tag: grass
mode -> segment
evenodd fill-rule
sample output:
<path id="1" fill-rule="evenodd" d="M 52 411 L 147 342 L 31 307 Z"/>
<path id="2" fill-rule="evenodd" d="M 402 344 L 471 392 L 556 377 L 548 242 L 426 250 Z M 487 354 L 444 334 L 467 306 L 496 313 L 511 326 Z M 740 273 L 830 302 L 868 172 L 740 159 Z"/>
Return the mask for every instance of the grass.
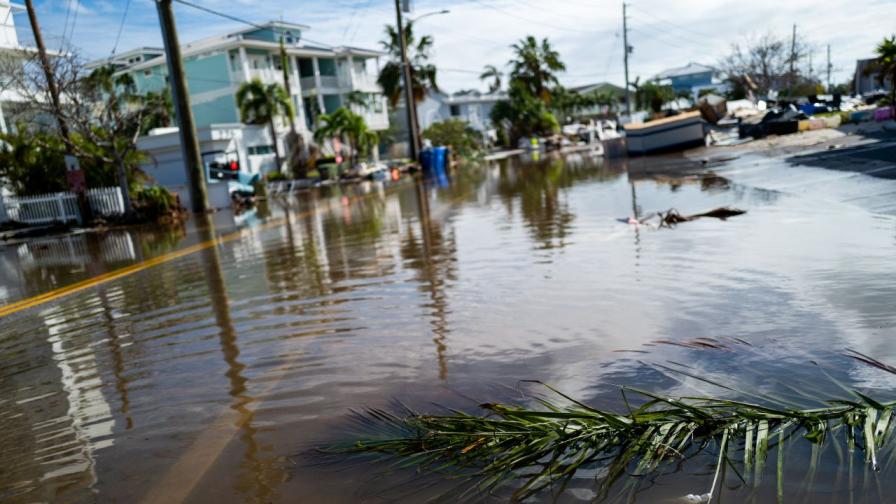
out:
<path id="1" fill-rule="evenodd" d="M 489 493 L 501 488 L 513 488 L 512 500 L 522 500 L 549 489 L 555 494 L 562 492 L 578 471 L 597 472 L 598 498 L 607 498 L 610 487 L 630 476 L 644 476 L 657 472 L 661 466 L 680 462 L 707 451 L 717 454 L 713 481 L 687 498 L 690 502 L 709 502 L 718 491 L 727 466 L 745 483 L 757 484 L 765 469 L 769 451 L 796 437 L 813 445 L 811 466 L 813 474 L 817 457 L 825 443 L 836 443 L 838 453 L 845 447 L 852 468 L 852 454 L 862 452 L 866 464 L 875 471 L 896 461 L 892 417 L 896 402 L 881 403 L 857 391 L 839 385 L 850 394 L 848 399 L 833 399 L 816 409 L 793 408 L 773 398 L 756 403 L 704 397 L 664 397 L 650 392 L 627 388 L 620 389 L 627 412 L 604 411 L 582 403 L 544 384 L 555 399 L 537 398 L 537 408 L 491 403 L 480 405 L 486 412 L 483 416 L 452 410 L 446 415 L 423 415 L 409 410 L 399 415 L 376 408 L 358 414 L 374 435 L 348 445 L 331 447 L 325 451 L 338 454 L 371 454 L 396 459 L 398 467 L 415 467 L 424 471 L 450 475 L 471 482 L 466 492 Z M 896 374 L 896 369 L 854 351 L 849 357 Z M 778 449 L 776 458 L 779 496 L 783 487 L 784 449 Z"/>

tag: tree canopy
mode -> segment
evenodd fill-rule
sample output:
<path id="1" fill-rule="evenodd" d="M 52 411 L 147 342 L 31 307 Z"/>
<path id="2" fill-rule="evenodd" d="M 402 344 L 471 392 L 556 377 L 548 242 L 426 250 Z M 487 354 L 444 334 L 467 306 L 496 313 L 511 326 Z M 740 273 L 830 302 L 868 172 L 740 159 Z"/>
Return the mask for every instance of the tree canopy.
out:
<path id="1" fill-rule="evenodd" d="M 430 53 L 433 43 L 433 38 L 426 34 L 418 40 L 414 37 L 413 22 L 409 21 L 404 26 L 405 41 L 407 46 L 408 60 L 411 67 L 411 87 L 414 100 L 418 103 L 422 101 L 430 91 L 438 91 L 437 78 L 437 70 L 434 64 L 430 63 Z M 382 68 L 377 82 L 381 87 L 390 104 L 394 108 L 403 96 L 404 92 L 401 58 L 401 43 L 398 31 L 394 26 L 388 25 L 384 28 L 386 37 L 380 44 L 389 55 L 390 59 Z"/>

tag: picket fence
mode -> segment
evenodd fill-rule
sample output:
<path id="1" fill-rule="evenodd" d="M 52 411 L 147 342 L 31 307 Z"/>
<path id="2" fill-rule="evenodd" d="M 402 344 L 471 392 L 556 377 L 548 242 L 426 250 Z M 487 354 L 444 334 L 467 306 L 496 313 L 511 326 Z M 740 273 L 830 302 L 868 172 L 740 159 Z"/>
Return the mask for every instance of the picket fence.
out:
<path id="1" fill-rule="evenodd" d="M 68 191 L 48 194 L 22 197 L 12 196 L 3 197 L 0 201 L 4 209 L 0 212 L 0 218 L 11 221 L 32 225 L 56 223 L 80 222 L 81 218 L 78 206 L 77 195 Z M 105 217 L 117 216 L 124 214 L 124 202 L 120 188 L 115 187 L 88 189 L 87 198 L 91 208 L 95 215 Z"/>

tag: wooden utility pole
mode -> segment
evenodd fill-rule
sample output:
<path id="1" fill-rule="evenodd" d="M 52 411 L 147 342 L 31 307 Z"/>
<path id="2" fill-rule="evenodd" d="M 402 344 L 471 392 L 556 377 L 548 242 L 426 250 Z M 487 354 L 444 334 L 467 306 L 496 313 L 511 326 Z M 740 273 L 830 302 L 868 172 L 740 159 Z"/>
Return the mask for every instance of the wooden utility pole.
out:
<path id="1" fill-rule="evenodd" d="M 156 0 L 167 62 L 169 78 L 175 110 L 178 122 L 183 158 L 190 186 L 191 202 L 192 210 L 197 213 L 208 211 L 208 206 L 205 168 L 202 161 L 200 152 L 182 58 L 180 50 L 172 5 L 172 0 Z"/>
<path id="2" fill-rule="evenodd" d="M 826 90 L 829 94 L 831 91 L 831 74 L 832 70 L 831 57 L 831 47 L 829 43 L 827 46 L 827 57 L 826 72 L 827 76 L 826 80 L 827 88 Z"/>
<path id="3" fill-rule="evenodd" d="M 629 58 L 630 48 L 627 37 L 627 5 L 623 1 L 623 34 L 624 56 L 624 71 L 625 85 L 626 107 L 626 113 L 631 120 L 631 95 L 629 79 L 628 56 Z"/>
<path id="4" fill-rule="evenodd" d="M 796 35 L 797 25 L 795 24 L 793 25 L 792 34 L 791 53 L 790 57 L 789 80 L 789 90 L 788 97 L 792 97 L 796 79 L 795 72 L 796 48 Z"/>
<path id="5" fill-rule="evenodd" d="M 407 53 L 407 43 L 402 18 L 400 0 L 395 0 L 396 15 L 398 36 L 400 40 L 401 60 L 407 118 L 409 134 L 409 153 L 410 157 L 414 162 L 418 161 L 420 149 L 420 144 L 418 127 L 416 112 L 416 105 L 413 94 L 412 83 L 412 70 L 409 63 Z"/>
<path id="6" fill-rule="evenodd" d="M 46 50 L 38 21 L 32 0 L 25 0 L 26 7 L 42 67 L 46 78 L 54 113 L 62 136 L 68 151 L 71 151 L 69 132 L 61 108 L 58 89 Z"/>
<path id="7" fill-rule="evenodd" d="M 68 128 L 62 109 L 58 89 L 53 71 L 48 56 L 32 0 L 25 0 L 26 7 L 42 67 L 45 76 L 54 114 L 64 143 L 67 156 L 66 163 L 67 170 L 66 175 L 70 187 L 78 196 L 79 211 L 81 215 L 82 223 L 86 223 L 94 218 L 86 194 L 86 184 L 83 172 L 80 168 L 75 155 Z"/>

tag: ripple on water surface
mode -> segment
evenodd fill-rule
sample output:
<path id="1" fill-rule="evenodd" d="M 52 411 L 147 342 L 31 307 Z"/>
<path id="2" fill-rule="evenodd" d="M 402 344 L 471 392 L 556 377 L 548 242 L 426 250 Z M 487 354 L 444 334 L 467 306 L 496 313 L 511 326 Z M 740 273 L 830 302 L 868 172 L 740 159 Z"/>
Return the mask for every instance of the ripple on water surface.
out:
<path id="1" fill-rule="evenodd" d="M 795 398 L 792 389 L 807 388 L 824 398 L 843 395 L 811 361 L 821 362 L 840 381 L 886 397 L 893 388 L 892 377 L 839 354 L 848 347 L 896 364 L 893 312 L 896 230 L 893 219 L 850 201 L 867 188 L 876 195 L 877 180 L 808 168 L 733 161 L 708 175 L 680 160 L 629 167 L 580 156 L 567 164 L 560 158 L 493 164 L 455 174 L 447 185 L 336 188 L 271 202 L 271 226 L 249 228 L 240 238 L 0 319 L 0 447 L 0 500 L 12 502 L 117 500 L 290 501 L 300 494 L 311 500 L 352 501 L 377 495 L 414 502 L 428 491 L 388 493 L 423 485 L 406 473 L 386 475 L 366 465 L 361 476 L 307 466 L 300 455 L 309 446 L 339 437 L 349 408 L 390 406 L 397 399 L 423 410 L 437 410 L 433 403 L 474 410 L 477 402 L 520 399 L 510 390 L 519 380 L 539 379 L 595 404 L 621 408 L 617 386 L 626 385 L 672 394 L 737 395 L 691 375 L 745 389 Z M 112 238 L 78 238 L 65 247 L 0 249 L 4 291 L 24 297 L 190 244 L 193 234 L 122 230 Z M 675 208 L 685 215 L 727 205 L 747 209 L 747 214 L 724 221 L 705 219 L 670 229 L 622 224 L 618 219 Z M 699 460 L 638 493 L 638 501 L 656 502 L 705 489 L 707 460 Z M 801 475 L 789 475 L 786 495 L 838 500 L 845 488 L 841 483 L 800 488 Z M 594 488 L 582 477 L 570 484 L 569 500 L 593 499 Z M 833 481 L 844 477 L 835 463 L 822 470 Z M 854 495 L 856 501 L 875 501 L 868 486 Z M 775 497 L 775 487 L 758 489 L 757 501 Z M 94 270 L 83 268 L 92 253 Z"/>

